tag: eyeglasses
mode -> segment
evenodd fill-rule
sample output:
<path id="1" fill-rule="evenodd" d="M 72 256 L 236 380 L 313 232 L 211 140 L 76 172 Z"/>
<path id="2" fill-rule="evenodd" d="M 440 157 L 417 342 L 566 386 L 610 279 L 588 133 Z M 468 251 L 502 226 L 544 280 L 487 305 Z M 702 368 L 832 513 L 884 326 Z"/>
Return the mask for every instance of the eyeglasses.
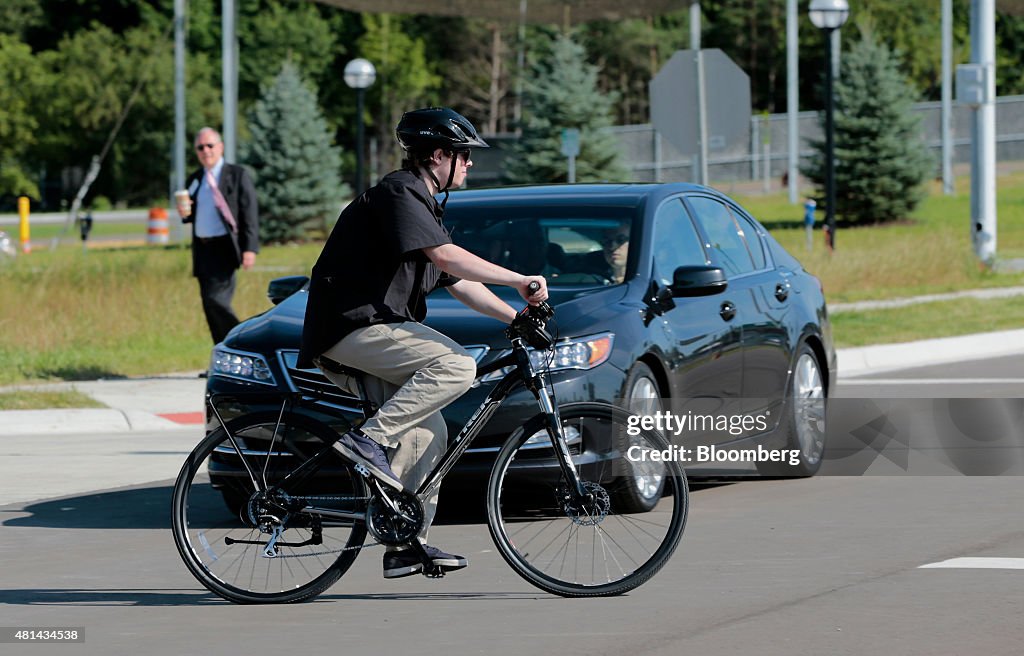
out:
<path id="1" fill-rule="evenodd" d="M 624 234 L 617 234 L 602 238 L 600 242 L 603 247 L 613 249 L 621 246 L 629 241 L 629 236 Z"/>
<path id="2" fill-rule="evenodd" d="M 465 150 L 461 150 L 456 152 L 456 157 L 463 157 L 464 162 L 468 163 L 471 159 L 471 149 L 467 149 Z"/>
<path id="3" fill-rule="evenodd" d="M 201 152 L 205 149 L 212 149 L 218 144 L 214 143 L 199 143 L 201 144 L 196 144 L 195 148 L 197 152 Z"/>

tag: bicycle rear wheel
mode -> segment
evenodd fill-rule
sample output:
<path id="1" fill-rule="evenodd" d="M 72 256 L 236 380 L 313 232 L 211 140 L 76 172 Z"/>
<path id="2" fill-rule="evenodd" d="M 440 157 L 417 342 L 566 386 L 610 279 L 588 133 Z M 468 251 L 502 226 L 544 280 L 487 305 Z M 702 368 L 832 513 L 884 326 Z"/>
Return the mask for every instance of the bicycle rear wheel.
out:
<path id="1" fill-rule="evenodd" d="M 627 430 L 628 413 L 609 404 L 581 403 L 560 406 L 561 422 L 578 472 L 593 500 L 576 503 L 555 459 L 546 431 L 544 414 L 534 417 L 510 437 L 498 455 L 488 483 L 487 506 L 490 532 L 498 550 L 515 571 L 532 584 L 551 593 L 569 597 L 621 595 L 650 579 L 671 557 L 683 534 L 688 508 L 688 489 L 685 474 L 677 462 L 653 462 L 642 457 L 669 447 L 659 432 Z"/>
<path id="2" fill-rule="evenodd" d="M 369 496 L 363 479 L 352 469 L 350 463 L 328 447 L 338 435 L 325 424 L 301 415 L 285 414 L 278 425 L 278 413 L 266 412 L 242 416 L 228 423 L 229 436 L 222 427 L 210 433 L 189 456 L 177 478 L 172 499 L 172 528 L 178 551 L 191 572 L 205 587 L 224 598 L 237 603 L 281 603 L 307 600 L 326 590 L 351 566 L 367 534 L 363 520 L 331 518 L 314 508 L 364 514 Z M 281 480 L 320 451 L 322 455 L 290 481 Z M 249 472 L 259 480 L 264 477 L 269 491 L 259 494 Z"/>

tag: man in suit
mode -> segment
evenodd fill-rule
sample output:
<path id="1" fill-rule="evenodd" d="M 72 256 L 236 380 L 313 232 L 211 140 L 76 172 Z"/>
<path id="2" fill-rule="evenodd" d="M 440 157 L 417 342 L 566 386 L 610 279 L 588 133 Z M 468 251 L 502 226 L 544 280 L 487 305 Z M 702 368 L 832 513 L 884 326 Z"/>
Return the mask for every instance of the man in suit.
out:
<path id="1" fill-rule="evenodd" d="M 206 126 L 196 134 L 195 145 L 197 157 L 202 166 L 190 175 L 186 182 L 190 203 L 186 208 L 179 205 L 178 211 L 184 223 L 192 223 L 192 245 L 193 275 L 198 279 L 204 312 L 215 344 L 220 342 L 239 321 L 231 306 L 236 283 L 235 272 L 240 266 L 247 270 L 253 266 L 258 248 L 258 207 L 254 185 L 251 178 L 243 167 L 223 162 L 224 145 L 218 131 Z"/>

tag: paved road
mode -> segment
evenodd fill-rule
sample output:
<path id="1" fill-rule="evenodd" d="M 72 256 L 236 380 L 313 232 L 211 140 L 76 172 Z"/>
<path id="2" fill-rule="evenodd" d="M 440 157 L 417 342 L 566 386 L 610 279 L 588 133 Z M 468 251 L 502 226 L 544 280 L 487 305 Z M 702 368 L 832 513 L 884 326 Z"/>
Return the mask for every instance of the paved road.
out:
<path id="1" fill-rule="evenodd" d="M 854 378 L 840 379 L 835 397 L 887 398 L 1024 398 L 1024 355 L 1011 356 L 906 369 Z"/>
<path id="2" fill-rule="evenodd" d="M 366 551 L 343 580 L 314 603 L 283 607 L 239 607 L 207 594 L 181 566 L 169 534 L 168 503 L 173 466 L 165 481 L 0 507 L 1 625 L 85 626 L 86 642 L 59 652 L 87 654 L 228 654 L 325 653 L 378 650 L 384 653 L 463 654 L 808 654 L 1018 654 L 1024 635 L 1024 569 L 1006 569 L 1024 565 L 1024 488 L 1019 477 L 901 476 L 843 477 L 705 485 L 693 493 L 690 521 L 680 551 L 657 578 L 622 598 L 568 601 L 541 593 L 518 578 L 494 551 L 485 527 L 472 515 L 434 527 L 432 541 L 470 556 L 472 567 L 437 582 L 415 577 L 386 582 L 380 578 L 380 550 Z M 879 390 L 888 396 L 933 393 L 939 386 L 920 381 L 927 377 L 957 377 L 955 393 L 967 397 L 975 384 L 964 381 L 1017 377 L 1021 362 L 965 363 L 955 368 L 889 373 L 873 386 L 842 384 L 840 394 Z M 183 446 L 160 436 L 135 435 L 136 446 L 116 445 L 107 469 L 125 472 L 165 451 L 177 458 Z M 920 568 L 959 557 L 1019 559 L 994 562 L 1004 569 Z M 4 654 L 57 653 L 57 648 L 36 645 L 4 649 Z M 71 465 L 83 470 L 104 465 L 82 460 Z M 1002 383 L 1005 391 L 1020 394 L 1020 383 Z"/>
<path id="3" fill-rule="evenodd" d="M 95 221 L 104 223 L 125 222 L 136 222 L 145 221 L 148 216 L 148 210 L 116 210 L 91 212 Z M 31 212 L 30 217 L 30 225 L 59 224 L 64 224 L 68 217 L 68 212 Z M 0 227 L 19 225 L 20 217 L 17 213 L 0 213 Z"/>

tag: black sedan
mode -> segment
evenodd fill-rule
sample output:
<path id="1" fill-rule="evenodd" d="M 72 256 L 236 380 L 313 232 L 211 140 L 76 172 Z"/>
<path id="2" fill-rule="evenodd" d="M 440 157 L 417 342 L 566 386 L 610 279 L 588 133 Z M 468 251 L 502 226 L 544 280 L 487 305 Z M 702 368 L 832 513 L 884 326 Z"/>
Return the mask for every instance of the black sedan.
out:
<path id="1" fill-rule="evenodd" d="M 686 184 L 607 184 L 535 186 L 453 192 L 444 219 L 454 242 L 491 261 L 516 271 L 547 276 L 559 342 L 551 366 L 558 402 L 594 400 L 627 404 L 639 414 L 673 413 L 677 419 L 716 409 L 716 415 L 755 418 L 739 432 L 718 424 L 703 431 L 676 432 L 674 441 L 706 456 L 750 446 L 801 453 L 798 460 L 689 458 L 687 470 L 699 476 L 758 472 L 774 475 L 812 475 L 819 469 L 824 445 L 824 405 L 834 383 L 836 359 L 821 285 L 739 205 L 710 188 Z M 233 416 L 254 408 L 253 402 L 226 398 L 239 392 L 306 393 L 332 412 L 356 410 L 353 398 L 330 384 L 317 370 L 297 369 L 296 362 L 306 301 L 303 276 L 272 281 L 268 294 L 277 306 L 238 325 L 213 352 L 207 391 L 224 396 L 222 415 Z M 429 298 L 428 324 L 464 344 L 483 364 L 508 351 L 501 323 L 468 310 L 441 289 Z M 510 397 L 460 462 L 445 486 L 476 483 L 486 477 L 494 453 L 509 433 L 536 412 L 535 401 L 524 391 Z M 491 381 L 485 379 L 444 412 L 453 436 L 485 396 Z M 511 289 L 494 289 L 513 305 L 521 302 Z M 678 294 L 679 284 L 700 286 L 692 293 Z"/>

